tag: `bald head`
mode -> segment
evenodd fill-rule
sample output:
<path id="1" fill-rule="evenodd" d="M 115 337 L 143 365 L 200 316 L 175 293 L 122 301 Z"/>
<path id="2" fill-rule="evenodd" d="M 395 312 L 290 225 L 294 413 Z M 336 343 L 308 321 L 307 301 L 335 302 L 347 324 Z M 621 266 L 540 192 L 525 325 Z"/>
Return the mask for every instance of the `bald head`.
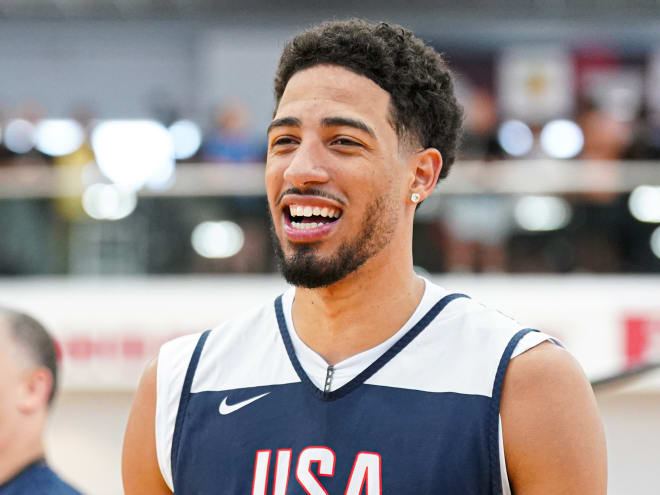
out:
<path id="1" fill-rule="evenodd" d="M 53 400 L 57 386 L 57 355 L 54 341 L 44 327 L 36 320 L 26 314 L 8 308 L 0 307 L 0 331 L 5 332 L 8 338 L 18 346 L 24 353 L 30 365 L 43 367 L 49 370 L 52 376 L 53 385 L 49 397 L 49 405 Z"/>

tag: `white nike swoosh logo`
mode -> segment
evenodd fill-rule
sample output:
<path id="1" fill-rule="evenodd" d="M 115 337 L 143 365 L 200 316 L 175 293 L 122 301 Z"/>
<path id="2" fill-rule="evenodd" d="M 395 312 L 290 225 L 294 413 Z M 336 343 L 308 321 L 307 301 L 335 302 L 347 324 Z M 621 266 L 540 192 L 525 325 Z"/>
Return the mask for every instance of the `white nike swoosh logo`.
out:
<path id="1" fill-rule="evenodd" d="M 238 410 L 263 397 L 269 394 L 270 392 L 265 393 L 251 398 L 228 406 L 227 401 L 228 395 L 224 398 L 219 407 L 219 413 L 222 415 L 227 415 Z"/>

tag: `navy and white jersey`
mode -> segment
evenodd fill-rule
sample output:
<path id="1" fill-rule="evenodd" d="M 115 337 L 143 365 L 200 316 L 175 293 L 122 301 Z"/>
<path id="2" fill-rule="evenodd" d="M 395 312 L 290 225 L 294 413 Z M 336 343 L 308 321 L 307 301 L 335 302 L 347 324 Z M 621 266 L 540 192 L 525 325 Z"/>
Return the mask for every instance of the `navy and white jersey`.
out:
<path id="1" fill-rule="evenodd" d="M 388 341 L 330 367 L 297 336 L 291 318 L 294 288 L 256 311 L 201 334 L 182 337 L 164 345 L 160 351 L 157 375 L 156 436 L 157 457 L 164 481 L 178 495 L 194 494 L 313 495 L 494 494 L 510 494 L 506 471 L 499 413 L 502 384 L 509 359 L 551 337 L 520 326 L 517 322 L 470 299 L 427 282 L 422 301 L 408 321 Z"/>

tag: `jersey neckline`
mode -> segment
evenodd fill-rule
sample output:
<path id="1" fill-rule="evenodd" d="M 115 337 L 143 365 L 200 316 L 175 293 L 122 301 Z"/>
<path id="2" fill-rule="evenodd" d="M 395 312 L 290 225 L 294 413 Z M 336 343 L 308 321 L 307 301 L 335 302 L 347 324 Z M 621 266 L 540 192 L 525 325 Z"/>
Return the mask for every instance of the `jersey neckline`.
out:
<path id="1" fill-rule="evenodd" d="M 325 392 L 319 389 L 308 376 L 297 357 L 292 343 L 283 308 L 282 295 L 278 296 L 274 303 L 276 317 L 281 336 L 283 341 L 290 361 L 301 381 L 318 398 L 325 401 L 336 400 L 346 395 L 362 384 L 390 361 L 421 333 L 450 302 L 458 298 L 470 298 L 464 294 L 452 293 L 441 298 L 398 340 L 394 343 L 379 357 L 356 376 L 343 385 L 333 391 Z"/>
<path id="2" fill-rule="evenodd" d="M 348 357 L 332 366 L 332 389 L 338 389 L 365 369 L 379 357 L 407 332 L 440 298 L 449 293 L 446 289 L 438 285 L 433 284 L 423 277 L 419 277 L 424 281 L 424 291 L 421 299 L 409 317 L 396 332 L 379 344 Z M 292 308 L 295 298 L 295 288 L 292 287 L 283 294 L 282 301 L 284 316 L 290 339 L 297 358 L 308 377 L 320 389 L 325 389 L 329 366 L 325 359 L 312 349 L 300 338 L 293 323 Z"/>

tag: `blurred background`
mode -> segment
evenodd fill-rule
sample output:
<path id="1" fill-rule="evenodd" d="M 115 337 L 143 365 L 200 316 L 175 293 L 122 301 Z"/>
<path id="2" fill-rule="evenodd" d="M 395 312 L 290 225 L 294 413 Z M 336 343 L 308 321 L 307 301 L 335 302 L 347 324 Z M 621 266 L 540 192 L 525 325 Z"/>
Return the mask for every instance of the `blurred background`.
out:
<path id="1" fill-rule="evenodd" d="M 354 16 L 403 24 L 443 53 L 456 74 L 457 92 L 466 112 L 464 140 L 453 173 L 417 211 L 413 257 L 419 270 L 447 288 L 469 291 L 474 297 L 564 341 L 594 384 L 608 436 L 611 494 L 660 493 L 660 376 L 643 370 L 660 358 L 660 3 L 656 0 L 612 0 L 606 4 L 585 0 L 425 2 L 365 1 L 360 3 L 303 1 L 221 0 L 0 0 L 0 303 L 27 311 L 44 321 L 59 341 L 63 368 L 62 389 L 47 436 L 51 463 L 68 479 L 90 494 L 121 494 L 119 459 L 125 419 L 142 369 L 156 355 L 160 344 L 174 336 L 204 330 L 283 291 L 270 244 L 263 178 L 267 126 L 273 109 L 272 82 L 280 51 L 291 35 L 316 21 Z"/>

